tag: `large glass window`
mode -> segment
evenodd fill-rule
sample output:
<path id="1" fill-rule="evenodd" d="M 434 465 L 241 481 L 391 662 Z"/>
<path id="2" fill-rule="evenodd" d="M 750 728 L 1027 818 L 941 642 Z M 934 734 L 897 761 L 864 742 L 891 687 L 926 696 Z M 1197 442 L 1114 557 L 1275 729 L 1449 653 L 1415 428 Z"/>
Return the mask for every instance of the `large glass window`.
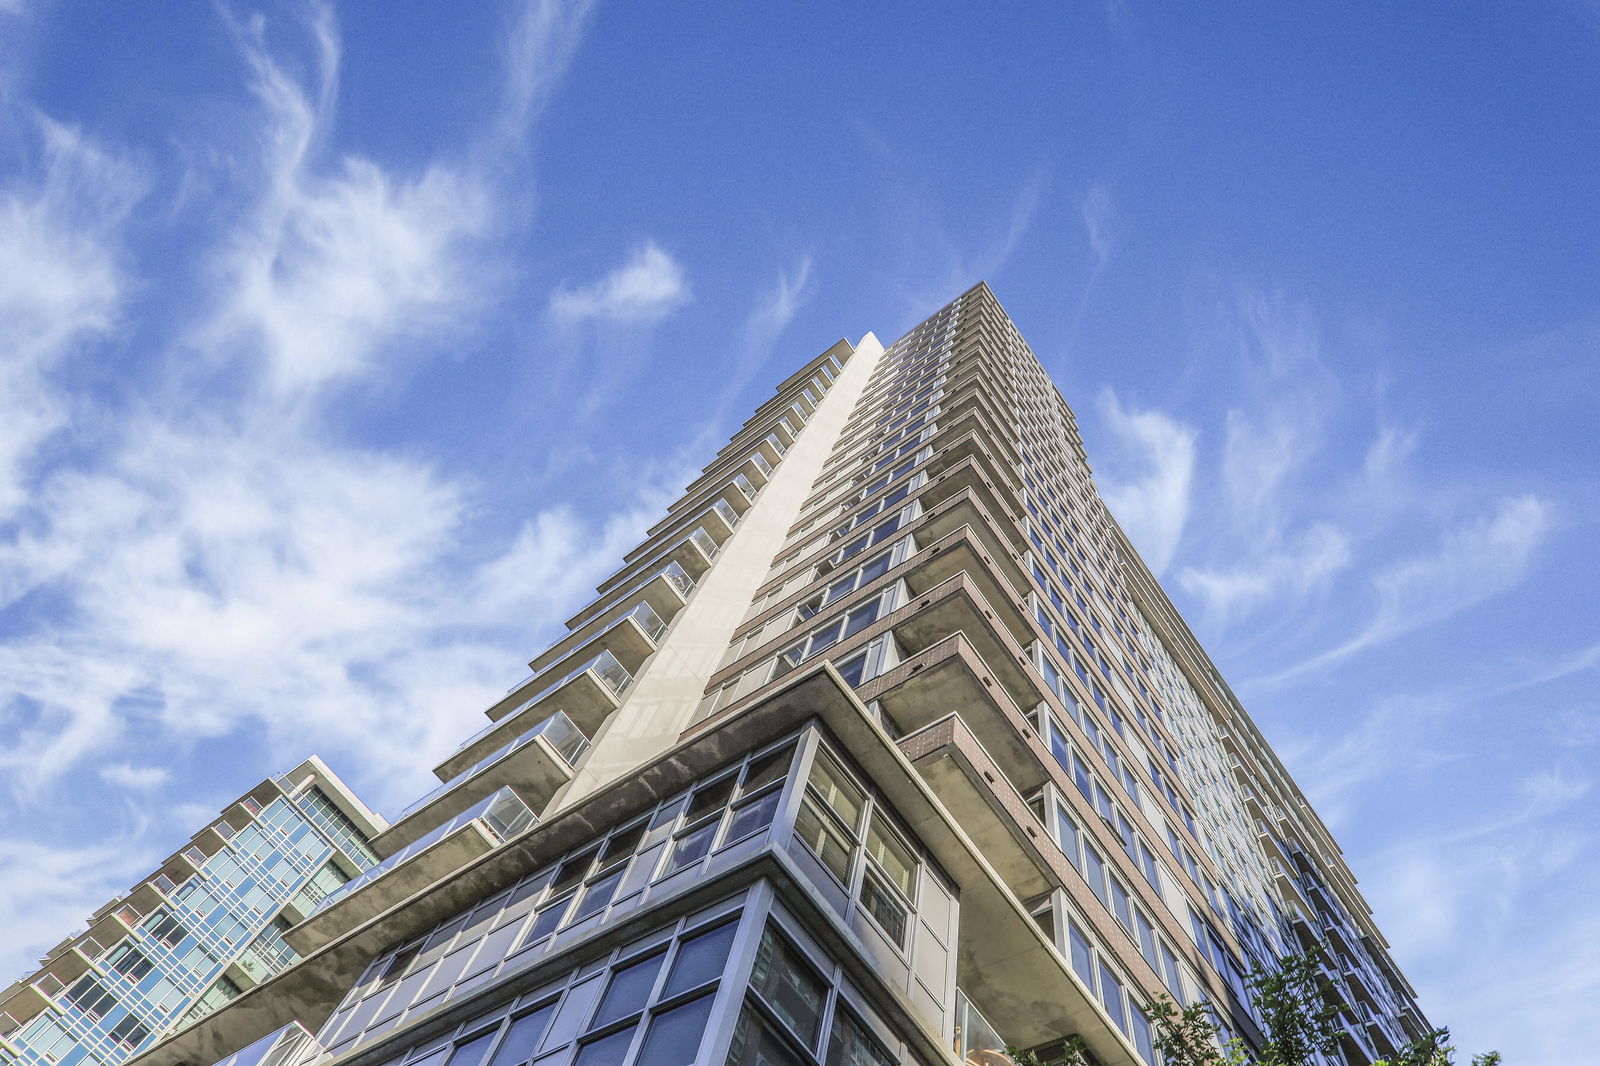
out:
<path id="1" fill-rule="evenodd" d="M 751 987 L 772 1010 L 807 1047 L 814 1047 L 819 1034 L 827 986 L 795 949 L 769 926 L 763 934 L 751 980 Z"/>
<path id="2" fill-rule="evenodd" d="M 864 803 L 864 795 L 826 753 L 819 752 L 813 764 L 795 831 L 842 884 L 848 882 L 851 862 L 857 838 L 856 833 Z"/>
<path id="3" fill-rule="evenodd" d="M 910 911 L 914 901 L 916 862 L 910 850 L 893 829 L 888 827 L 881 812 L 875 812 L 868 829 L 866 841 L 867 868 L 863 875 L 860 897 L 863 908 L 878 922 L 893 943 L 904 947 Z"/>

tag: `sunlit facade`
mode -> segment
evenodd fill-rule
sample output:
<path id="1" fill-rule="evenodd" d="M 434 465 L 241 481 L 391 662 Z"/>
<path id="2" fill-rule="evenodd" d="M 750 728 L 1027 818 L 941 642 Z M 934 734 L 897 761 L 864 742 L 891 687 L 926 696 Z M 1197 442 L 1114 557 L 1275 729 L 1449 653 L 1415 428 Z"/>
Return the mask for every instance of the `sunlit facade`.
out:
<path id="1" fill-rule="evenodd" d="M 486 709 L 486 725 L 437 764 L 439 783 L 370 842 L 376 861 L 281 933 L 300 961 L 144 1051 L 140 1066 L 584 1066 L 1005 1064 L 1007 1046 L 1039 1049 L 1076 1033 L 1099 1064 L 1157 1064 L 1142 1006 L 1161 996 L 1214 1002 L 1228 1035 L 1261 1038 L 1244 982 L 1249 969 L 1311 944 L 1327 951 L 1322 991 L 1340 1010 L 1345 1033 L 1329 1065 L 1370 1062 L 1428 1027 L 1332 840 L 1097 496 L 1073 414 L 986 285 L 977 286 L 886 349 L 873 337 L 835 344 L 784 380 L 530 667 L 534 671 Z"/>
<path id="2" fill-rule="evenodd" d="M 325 897 L 377 862 L 368 844 L 384 825 L 315 757 L 287 773 L 262 782 L 226 808 L 154 872 L 90 917 L 88 926 L 50 950 L 39 969 L 0 993 L 0 1062 L 10 1066 L 116 1066 L 177 1028 L 187 1026 L 298 961 L 299 955 L 283 940 L 283 933 L 319 908 Z"/>

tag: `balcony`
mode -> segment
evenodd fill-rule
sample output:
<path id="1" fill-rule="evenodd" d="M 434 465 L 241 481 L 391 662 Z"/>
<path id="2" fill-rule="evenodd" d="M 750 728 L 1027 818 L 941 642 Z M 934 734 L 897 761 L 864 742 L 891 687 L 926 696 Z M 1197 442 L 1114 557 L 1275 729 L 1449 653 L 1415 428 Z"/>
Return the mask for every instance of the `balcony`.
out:
<path id="1" fill-rule="evenodd" d="M 670 621 L 687 602 L 698 582 L 679 562 L 668 562 L 624 591 L 600 597 L 592 601 L 581 611 L 565 622 L 566 627 L 573 631 L 589 628 L 596 624 L 605 625 L 631 602 L 640 599 L 647 603 L 664 619 Z"/>
<path id="2" fill-rule="evenodd" d="M 322 1049 L 311 1032 L 298 1022 L 292 1023 L 261 1038 L 235 1053 L 213 1064 L 213 1066 L 287 1066 L 311 1056 L 307 1052 L 321 1053 Z"/>
<path id="3" fill-rule="evenodd" d="M 504 787 L 403 847 L 325 897 L 314 914 L 285 934 L 284 940 L 302 955 L 308 955 L 329 943 L 533 827 L 539 819 L 511 787 Z"/>
<path id="4" fill-rule="evenodd" d="M 1007 1044 L 958 987 L 956 992 L 955 1023 L 951 1047 L 957 1061 L 970 1066 L 1015 1066 L 1015 1059 L 1006 1053 Z"/>
<path id="5" fill-rule="evenodd" d="M 611 597 L 624 582 L 641 572 L 675 563 L 687 571 L 696 580 L 706 571 L 720 552 L 720 545 L 703 527 L 697 526 L 687 534 L 673 541 L 666 548 L 655 548 L 653 540 L 643 545 L 637 561 L 630 559 L 597 586 L 596 591 L 602 599 Z"/>
<path id="6" fill-rule="evenodd" d="M 407 807 L 398 820 L 371 843 L 380 854 L 406 845 L 424 828 L 461 811 L 499 788 L 510 786 L 535 810 L 542 810 L 557 790 L 572 779 L 577 763 L 590 745 L 589 737 L 562 711 L 556 711 L 527 733 L 503 744 Z"/>
<path id="7" fill-rule="evenodd" d="M 1315 912 L 1311 905 L 1292 870 L 1280 861 L 1270 862 L 1276 885 L 1286 898 L 1300 908 L 1302 912 L 1309 915 Z"/>
<path id="8" fill-rule="evenodd" d="M 463 743 L 457 751 L 434 770 L 440 778 L 447 781 L 558 710 L 563 710 L 576 726 L 587 735 L 593 735 L 597 728 L 618 706 L 633 682 L 633 678 L 610 651 L 595 656 L 541 689 Z"/>
<path id="9" fill-rule="evenodd" d="M 564 660 L 587 649 L 590 655 L 606 649 L 630 670 L 635 669 L 656 650 L 670 620 L 686 602 L 659 572 L 646 582 L 655 597 L 629 595 L 615 603 L 611 609 L 597 614 L 590 623 L 567 634 L 530 660 L 529 664 L 534 673 L 518 689 L 535 681 L 539 675 L 556 668 Z M 501 701 L 490 710 L 490 717 L 503 717 L 492 713 L 506 701 Z"/>

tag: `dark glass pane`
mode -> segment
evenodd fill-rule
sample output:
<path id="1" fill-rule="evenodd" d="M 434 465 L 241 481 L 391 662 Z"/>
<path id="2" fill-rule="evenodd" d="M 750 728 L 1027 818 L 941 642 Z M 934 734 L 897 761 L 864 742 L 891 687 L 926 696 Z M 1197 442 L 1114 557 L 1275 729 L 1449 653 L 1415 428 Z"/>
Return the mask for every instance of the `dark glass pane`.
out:
<path id="1" fill-rule="evenodd" d="M 480 1066 L 498 1030 L 491 1030 L 456 1046 L 449 1059 L 447 1066 Z"/>
<path id="2" fill-rule="evenodd" d="M 687 813 L 686 822 L 691 824 L 711 813 L 725 808 L 732 793 L 735 781 L 734 776 L 730 775 L 717 781 L 701 787 L 694 794 Z"/>
<path id="3" fill-rule="evenodd" d="M 854 610 L 848 615 L 844 635 L 847 638 L 864 629 L 877 619 L 880 609 L 880 601 L 875 600 Z"/>
<path id="4" fill-rule="evenodd" d="M 1108 1013 L 1119 1029 L 1127 1034 L 1128 1026 L 1122 996 L 1122 986 L 1108 966 L 1103 961 L 1099 967 L 1101 982 L 1101 999 Z"/>
<path id="5" fill-rule="evenodd" d="M 633 855 L 645 831 L 645 826 L 642 822 L 612 836 L 605 846 L 600 861 L 600 868 L 606 868 L 624 862 Z"/>
<path id="6" fill-rule="evenodd" d="M 752 761 L 745 771 L 742 792 L 747 793 L 755 791 L 764 785 L 787 777 L 792 764 L 794 753 L 794 745 L 789 745 Z"/>
<path id="7" fill-rule="evenodd" d="M 754 1009 L 746 1005 L 741 1015 L 730 1050 L 726 1066 L 803 1066 L 804 1060 L 788 1048 L 782 1039 Z"/>
<path id="8" fill-rule="evenodd" d="M 865 1026 L 850 1013 L 841 1007 L 836 1010 L 831 1030 L 826 1061 L 827 1066 L 896 1066 L 896 1059 L 885 1051 L 867 1031 Z"/>
<path id="9" fill-rule="evenodd" d="M 866 654 L 862 653 L 853 657 L 845 663 L 836 664 L 836 668 L 847 685 L 853 688 L 859 687 L 863 678 L 867 658 Z"/>
<path id="10" fill-rule="evenodd" d="M 874 873 L 863 878 L 861 890 L 862 905 L 880 924 L 892 942 L 898 946 L 903 945 L 907 921 L 907 911 L 896 895 L 881 884 Z"/>
<path id="11" fill-rule="evenodd" d="M 696 1058 L 706 1027 L 714 995 L 708 994 L 653 1016 L 638 1061 L 641 1066 L 692 1066 Z"/>
<path id="12" fill-rule="evenodd" d="M 519 1066 L 530 1059 L 554 1011 L 554 1001 L 518 1018 L 513 1021 L 504 1040 L 494 1054 L 489 1066 Z"/>
<path id="13" fill-rule="evenodd" d="M 558 872 L 552 887 L 552 893 L 558 893 L 577 884 L 585 875 L 594 857 L 593 851 L 571 858 L 563 864 Z"/>
<path id="14" fill-rule="evenodd" d="M 782 790 L 774 789 L 738 809 L 731 819 L 726 839 L 733 842 L 770 825 L 775 813 Z"/>
<path id="15" fill-rule="evenodd" d="M 613 973 L 594 1017 L 588 1027 L 592 1031 L 643 1009 L 662 965 L 664 953 L 658 953 L 619 969 Z"/>
<path id="16" fill-rule="evenodd" d="M 637 1027 L 633 1026 L 622 1030 L 582 1046 L 577 1057 L 574 1061 L 574 1066 L 623 1066 L 632 1038 Z"/>
<path id="17" fill-rule="evenodd" d="M 573 900 L 571 895 L 548 906 L 538 912 L 522 944 L 531 944 L 549 935 L 561 926 L 563 916 Z"/>
<path id="18" fill-rule="evenodd" d="M 1094 987 L 1094 976 L 1092 962 L 1092 953 L 1087 939 L 1077 926 L 1069 923 L 1068 930 L 1071 962 L 1074 970 L 1092 991 Z"/>
<path id="19" fill-rule="evenodd" d="M 752 975 L 751 985 L 771 1008 L 810 1046 L 815 1046 L 827 987 L 792 947 L 769 927 L 764 934 Z"/>
<path id="20" fill-rule="evenodd" d="M 620 868 L 592 883 L 584 890 L 579 904 L 571 920 L 575 922 L 601 910 L 609 904 L 625 871 Z"/>
<path id="21" fill-rule="evenodd" d="M 722 973 L 737 927 L 737 922 L 730 922 L 685 940 L 681 944 L 662 996 L 669 997 L 718 978 Z"/>
<path id="22" fill-rule="evenodd" d="M 663 872 L 664 874 L 674 872 L 694 863 L 709 852 L 718 823 L 711 821 L 679 838 L 674 845 Z"/>

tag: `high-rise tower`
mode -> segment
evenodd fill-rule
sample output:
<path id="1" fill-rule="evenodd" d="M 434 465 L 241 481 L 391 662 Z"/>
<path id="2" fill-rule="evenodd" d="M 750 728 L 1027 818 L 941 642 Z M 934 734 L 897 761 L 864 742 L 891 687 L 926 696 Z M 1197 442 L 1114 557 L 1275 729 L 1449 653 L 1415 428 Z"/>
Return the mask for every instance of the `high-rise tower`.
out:
<path id="1" fill-rule="evenodd" d="M 97 909 L 85 927 L 49 950 L 38 969 L 0 992 L 0 1066 L 116 1066 L 173 1031 L 185 1027 L 291 965 L 298 957 L 281 934 L 316 910 L 324 898 L 377 861 L 367 843 L 385 826 L 320 759 L 313 757 L 286 773 L 263 781 L 238 798 L 133 888 Z"/>
<path id="2" fill-rule="evenodd" d="M 1156 1063 L 1140 1006 L 1162 995 L 1214 1001 L 1228 1030 L 1250 1043 L 1260 1036 L 1243 978 L 1252 966 L 1312 944 L 1327 950 L 1321 988 L 1345 1023 L 1335 1062 L 1365 1063 L 1427 1028 L 1334 843 L 1097 496 L 1073 415 L 988 288 L 980 284 L 892 345 L 839 342 L 783 382 L 531 666 L 535 672 L 487 709 L 488 724 L 437 766 L 440 783 L 372 842 L 381 860 L 282 935 L 303 959 L 143 1054 L 139 1066 L 377 1066 L 624 1066 L 1005 1063 L 1004 1046 L 1035 1047 L 1078 1033 L 1101 1064 Z"/>

